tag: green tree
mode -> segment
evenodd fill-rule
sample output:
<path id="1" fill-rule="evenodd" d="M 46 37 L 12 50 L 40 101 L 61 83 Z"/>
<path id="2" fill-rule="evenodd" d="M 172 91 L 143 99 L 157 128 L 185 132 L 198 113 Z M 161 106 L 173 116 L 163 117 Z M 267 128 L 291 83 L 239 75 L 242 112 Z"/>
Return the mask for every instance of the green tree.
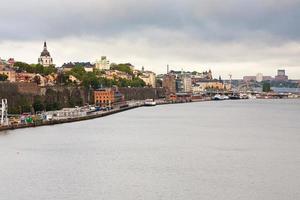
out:
<path id="1" fill-rule="evenodd" d="M 70 72 L 67 73 L 71 75 L 72 75 L 78 79 L 82 81 L 86 72 L 84 68 L 85 67 L 78 66 L 74 66 L 76 67 L 72 68 Z"/>
<path id="2" fill-rule="evenodd" d="M 15 67 L 17 72 L 21 72 L 26 71 L 24 72 L 32 73 L 34 72 L 34 68 L 30 65 L 24 62 L 15 62 L 14 67 L 14 69 Z"/>
<path id="3" fill-rule="evenodd" d="M 271 90 L 271 84 L 268 82 L 264 82 L 263 85 L 263 89 L 262 87 L 263 92 L 270 92 Z"/>
<path id="4" fill-rule="evenodd" d="M 41 98 L 37 97 L 38 98 L 35 98 L 33 105 L 33 107 L 35 112 L 39 111 L 43 111 L 45 108 L 45 107 L 42 101 L 41 102 Z"/>
<path id="5" fill-rule="evenodd" d="M 121 71 L 127 73 L 131 75 L 133 74 L 133 72 L 131 68 L 132 65 L 130 63 L 126 63 L 126 64 L 110 65 L 112 66 L 110 67 L 112 70 L 116 70 Z"/>

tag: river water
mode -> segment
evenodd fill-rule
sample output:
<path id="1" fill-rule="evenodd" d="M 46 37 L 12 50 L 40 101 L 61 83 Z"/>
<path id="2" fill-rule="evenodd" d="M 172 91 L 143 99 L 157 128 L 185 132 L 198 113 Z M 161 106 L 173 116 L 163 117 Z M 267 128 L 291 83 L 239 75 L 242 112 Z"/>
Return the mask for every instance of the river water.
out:
<path id="1" fill-rule="evenodd" d="M 98 199 L 117 200 L 154 200 L 158 199 L 179 200 L 251 200 L 295 200 L 300 198 L 300 100 L 246 100 L 240 101 L 207 102 L 158 106 L 154 107 L 145 107 L 93 120 L 52 126 L 9 131 L 0 133 L 0 200 L 94 200 Z"/>

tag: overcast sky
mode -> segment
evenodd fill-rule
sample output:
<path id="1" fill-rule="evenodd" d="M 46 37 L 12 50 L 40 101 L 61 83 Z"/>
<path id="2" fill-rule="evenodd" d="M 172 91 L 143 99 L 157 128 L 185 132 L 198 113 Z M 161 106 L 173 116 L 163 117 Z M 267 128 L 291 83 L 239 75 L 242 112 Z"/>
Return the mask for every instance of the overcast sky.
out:
<path id="1" fill-rule="evenodd" d="M 212 69 L 215 77 L 221 76 L 228 79 L 228 74 L 232 73 L 234 78 L 239 78 L 245 75 L 256 75 L 259 71 L 266 75 L 275 75 L 277 69 L 284 68 L 292 79 L 300 79 L 300 0 L 287 0 L 283 1 L 273 0 L 134 0 L 28 0 L 12 0 L 8 1 L 0 0 L 0 57 L 6 59 L 10 57 L 30 63 L 36 63 L 43 46 L 43 40 L 47 40 L 48 48 L 56 64 L 60 66 L 63 62 L 76 61 L 93 61 L 105 54 L 110 61 L 118 63 L 129 62 L 139 68 L 144 67 L 157 73 L 165 73 L 167 63 L 174 69 L 194 70 L 201 71 Z"/>

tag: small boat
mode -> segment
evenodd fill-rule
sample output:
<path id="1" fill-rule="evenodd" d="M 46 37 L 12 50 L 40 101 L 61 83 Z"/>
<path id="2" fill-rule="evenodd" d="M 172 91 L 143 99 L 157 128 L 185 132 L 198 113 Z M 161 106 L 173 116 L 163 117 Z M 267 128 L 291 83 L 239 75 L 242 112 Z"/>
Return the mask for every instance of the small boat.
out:
<path id="1" fill-rule="evenodd" d="M 234 95 L 229 95 L 229 99 L 232 100 L 236 100 L 241 99 L 239 95 L 237 94 L 232 94 Z"/>
<path id="2" fill-rule="evenodd" d="M 144 103 L 145 106 L 155 106 L 156 104 L 156 102 L 152 99 L 146 99 Z"/>
<path id="3" fill-rule="evenodd" d="M 213 99 L 211 100 L 224 100 L 224 97 L 222 95 L 218 94 L 217 94 L 211 98 Z"/>

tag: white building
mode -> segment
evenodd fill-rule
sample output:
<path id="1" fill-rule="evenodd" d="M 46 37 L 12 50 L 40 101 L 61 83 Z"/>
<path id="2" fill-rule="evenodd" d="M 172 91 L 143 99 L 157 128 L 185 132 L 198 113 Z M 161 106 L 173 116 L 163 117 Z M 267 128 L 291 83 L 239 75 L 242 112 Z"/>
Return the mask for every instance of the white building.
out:
<path id="1" fill-rule="evenodd" d="M 262 82 L 263 80 L 263 74 L 262 73 L 258 73 L 256 76 L 256 81 L 258 82 Z"/>
<path id="2" fill-rule="evenodd" d="M 139 76 L 139 78 L 141 78 L 146 84 L 146 85 L 151 87 L 154 88 L 156 87 L 156 74 L 153 72 L 149 71 L 145 71 L 143 72 L 142 70 L 142 75 Z"/>
<path id="3" fill-rule="evenodd" d="M 187 75 L 183 76 L 182 80 L 183 82 L 183 92 L 192 92 L 192 80 L 190 76 L 185 76 Z"/>
<path id="4" fill-rule="evenodd" d="M 47 49 L 47 45 L 45 41 L 44 43 L 44 47 L 43 52 L 42 50 L 39 60 L 38 58 L 38 63 L 44 66 L 45 67 L 50 67 L 48 66 L 53 65 L 53 60 L 51 56 L 50 55 L 49 51 Z"/>
<path id="5" fill-rule="evenodd" d="M 95 67 L 96 69 L 103 70 L 109 70 L 110 68 L 110 64 L 109 60 L 107 60 L 106 56 L 103 56 L 102 55 L 101 60 L 96 60 Z"/>

